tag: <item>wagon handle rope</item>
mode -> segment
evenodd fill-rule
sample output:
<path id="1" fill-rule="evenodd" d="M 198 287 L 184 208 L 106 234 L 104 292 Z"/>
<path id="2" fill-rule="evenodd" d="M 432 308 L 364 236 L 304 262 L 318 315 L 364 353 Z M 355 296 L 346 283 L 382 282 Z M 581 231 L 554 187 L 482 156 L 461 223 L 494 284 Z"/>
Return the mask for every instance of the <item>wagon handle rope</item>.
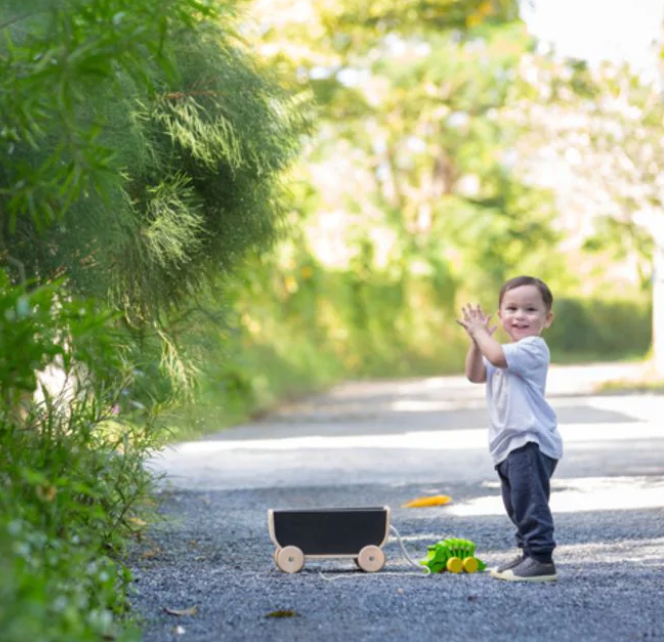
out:
<path id="1" fill-rule="evenodd" d="M 416 562 L 409 554 L 405 547 L 402 537 L 396 528 L 392 525 L 390 525 L 390 530 L 396 537 L 404 557 L 410 565 L 418 569 L 418 573 L 410 572 L 398 572 L 392 574 L 405 575 L 427 576 L 432 574 L 431 570 L 427 567 L 423 567 Z M 324 581 L 332 581 L 340 579 L 353 579 L 358 577 L 356 573 L 350 574 L 338 574 L 333 576 L 325 575 L 322 571 L 318 574 Z M 376 573 L 376 575 L 383 576 L 390 573 L 389 571 L 387 572 Z"/>
<path id="2" fill-rule="evenodd" d="M 406 549 L 401 536 L 396 528 L 392 525 L 390 525 L 390 529 L 395 535 L 402 551 L 403 555 L 408 562 L 414 567 L 421 571 L 420 573 L 416 573 L 416 575 L 430 575 L 431 571 L 427 566 L 423 567 L 410 556 Z"/>

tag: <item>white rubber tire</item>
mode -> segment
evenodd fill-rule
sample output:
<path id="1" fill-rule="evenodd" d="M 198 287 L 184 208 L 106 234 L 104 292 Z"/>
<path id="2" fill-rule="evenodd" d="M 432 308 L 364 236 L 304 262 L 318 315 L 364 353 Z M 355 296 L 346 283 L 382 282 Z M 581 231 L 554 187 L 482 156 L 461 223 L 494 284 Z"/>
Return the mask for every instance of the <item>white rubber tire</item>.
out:
<path id="1" fill-rule="evenodd" d="M 373 545 L 370 545 L 363 548 L 359 553 L 357 560 L 357 565 L 364 571 L 368 573 L 380 571 L 384 567 L 386 559 L 384 552 L 378 547 Z"/>
<path id="2" fill-rule="evenodd" d="M 279 569 L 287 573 L 298 573 L 304 566 L 304 555 L 301 549 L 295 546 L 288 546 L 277 550 L 275 554 L 276 563 Z"/>

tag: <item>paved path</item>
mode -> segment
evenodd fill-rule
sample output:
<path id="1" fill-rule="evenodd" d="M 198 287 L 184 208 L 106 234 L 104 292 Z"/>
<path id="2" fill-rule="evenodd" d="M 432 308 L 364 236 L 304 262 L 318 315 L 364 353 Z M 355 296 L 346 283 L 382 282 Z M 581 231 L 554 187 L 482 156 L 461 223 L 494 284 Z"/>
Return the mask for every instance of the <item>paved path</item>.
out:
<path id="1" fill-rule="evenodd" d="M 374 576 L 355 572 L 352 563 L 333 561 L 310 562 L 299 575 L 286 575 L 275 569 L 265 520 L 267 508 L 390 505 L 393 522 L 413 557 L 422 557 L 427 545 L 450 535 L 475 539 L 481 557 L 494 564 L 511 555 L 512 530 L 503 511 L 498 488 L 487 451 L 483 386 L 474 386 L 458 376 L 404 381 L 350 383 L 276 412 L 264 420 L 170 448 L 152 462 L 153 467 L 168 474 L 163 512 L 168 516 L 133 562 L 138 578 L 135 604 L 145 618 L 145 640 L 320 640 L 511 640 L 664 640 L 664 556 L 664 399 L 654 395 L 593 395 L 597 381 L 630 375 L 630 366 L 553 367 L 549 382 L 549 397 L 557 413 L 565 442 L 565 455 L 554 478 L 552 504 L 557 524 L 559 582 L 553 586 L 506 585 L 483 575 L 421 577 L 407 564 L 395 539 L 386 544 L 387 568 Z M 455 499 L 451 506 L 405 510 L 400 504 L 414 496 L 447 493 Z M 163 608 L 182 609 L 196 606 L 196 615 L 179 617 L 164 613 Z M 298 616 L 278 619 L 265 616 L 278 609 L 294 610 Z"/>

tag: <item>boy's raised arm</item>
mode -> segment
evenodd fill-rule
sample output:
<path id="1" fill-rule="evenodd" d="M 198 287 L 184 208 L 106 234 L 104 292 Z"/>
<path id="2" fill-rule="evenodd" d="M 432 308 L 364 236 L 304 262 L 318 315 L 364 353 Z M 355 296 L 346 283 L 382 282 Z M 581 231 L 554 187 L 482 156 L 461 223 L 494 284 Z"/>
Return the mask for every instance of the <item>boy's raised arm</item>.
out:
<path id="1" fill-rule="evenodd" d="M 507 363 L 504 351 L 502 345 L 492 337 L 487 328 L 478 328 L 471 336 L 481 352 L 492 365 L 499 368 L 503 368 L 507 367 Z"/>
<path id="2" fill-rule="evenodd" d="M 486 383 L 486 368 L 482 358 L 482 354 L 475 341 L 471 341 L 466 357 L 465 366 L 465 373 L 468 380 L 473 383 Z"/>
<path id="3" fill-rule="evenodd" d="M 486 372 L 481 359 L 482 355 L 495 367 L 503 368 L 507 366 L 505 355 L 502 345 L 492 337 L 498 326 L 489 327 L 490 315 L 485 315 L 478 304 L 475 308 L 469 305 L 462 308 L 463 319 L 456 321 L 465 328 L 472 340 L 472 344 L 466 359 L 466 374 L 470 381 L 483 383 L 486 379 Z M 469 371 L 477 375 L 476 368 L 468 368 L 474 364 L 478 358 L 484 370 L 482 381 L 477 381 L 469 375 Z M 471 355 L 473 350 L 479 352 L 479 356 Z"/>

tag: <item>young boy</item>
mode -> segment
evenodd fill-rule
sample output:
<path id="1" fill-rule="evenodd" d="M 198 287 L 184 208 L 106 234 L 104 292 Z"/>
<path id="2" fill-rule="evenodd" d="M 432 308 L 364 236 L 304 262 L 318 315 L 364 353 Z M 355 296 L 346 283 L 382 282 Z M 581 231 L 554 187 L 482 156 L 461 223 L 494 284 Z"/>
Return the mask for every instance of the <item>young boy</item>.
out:
<path id="1" fill-rule="evenodd" d="M 519 276 L 506 282 L 500 290 L 498 317 L 511 343 L 502 345 L 492 337 L 498 326 L 489 327 L 490 315 L 485 315 L 479 305 L 462 307 L 463 319 L 456 321 L 465 328 L 471 339 L 465 366 L 466 377 L 473 383 L 487 383 L 486 393 L 490 419 L 489 436 L 490 452 L 501 483 L 503 501 L 508 515 L 516 527 L 516 544 L 520 552 L 513 560 L 491 571 L 492 577 L 512 581 L 542 582 L 557 580 L 552 554 L 555 547 L 553 519 L 549 507 L 550 479 L 562 454 L 562 441 L 558 431 L 555 413 L 544 398 L 547 372 L 550 358 L 549 349 L 539 334 L 553 322 L 553 297 L 547 285 L 539 279 L 528 276 Z"/>

